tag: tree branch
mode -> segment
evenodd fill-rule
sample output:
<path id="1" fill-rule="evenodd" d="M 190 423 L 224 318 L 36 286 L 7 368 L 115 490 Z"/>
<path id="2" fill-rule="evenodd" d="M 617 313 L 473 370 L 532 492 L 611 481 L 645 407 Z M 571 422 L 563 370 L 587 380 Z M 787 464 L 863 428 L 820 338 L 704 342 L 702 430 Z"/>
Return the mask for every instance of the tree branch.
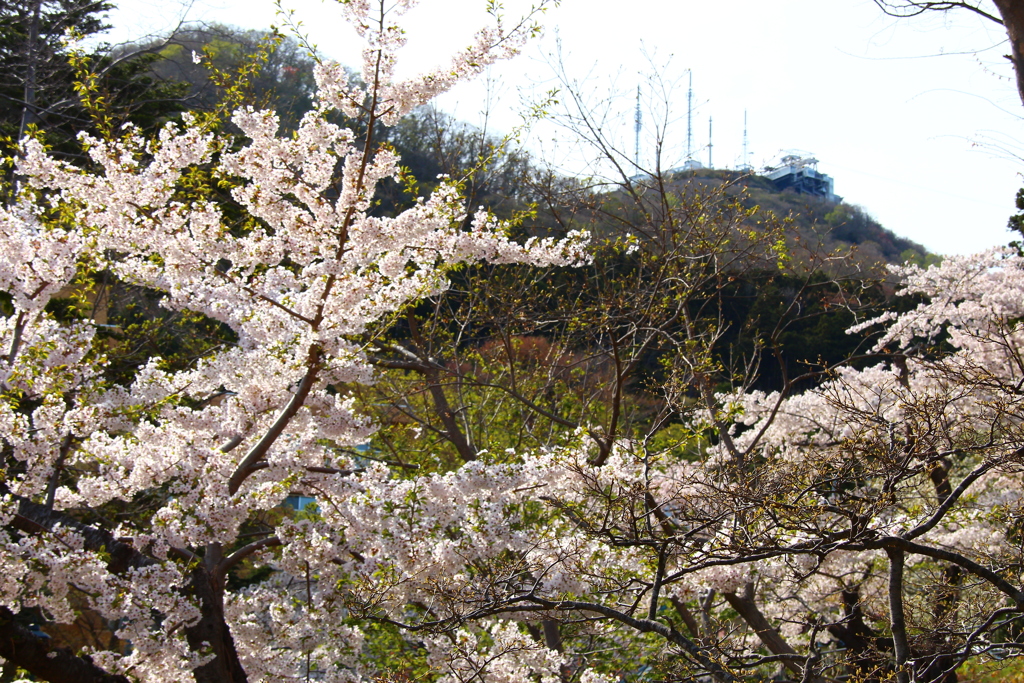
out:
<path id="1" fill-rule="evenodd" d="M 265 538 L 246 545 L 225 557 L 217 566 L 217 572 L 219 576 L 224 576 L 229 570 L 254 553 L 264 548 L 280 546 L 282 543 L 278 537 L 274 536 Z"/>
<path id="2" fill-rule="evenodd" d="M 886 14 L 898 18 L 907 18 L 920 15 L 930 11 L 944 12 L 958 9 L 967 10 L 997 24 L 1004 25 L 1004 21 L 998 17 L 964 0 L 908 0 L 904 2 L 894 2 L 890 0 L 874 0 L 875 4 Z"/>
<path id="3" fill-rule="evenodd" d="M 278 437 L 282 434 L 289 423 L 303 405 L 319 373 L 320 367 L 320 349 L 315 346 L 310 349 L 307 365 L 307 371 L 289 402 L 275 422 L 261 439 L 248 452 L 229 479 L 229 494 L 235 494 L 247 477 L 256 471 L 255 465 L 264 457 Z"/>
<path id="4" fill-rule="evenodd" d="M 903 599 L 904 554 L 902 550 L 891 548 L 885 548 L 889 561 L 888 593 L 891 629 L 895 655 L 895 663 L 898 683 L 910 683 L 910 674 L 905 668 L 910 657 L 910 650 L 907 638 Z"/>
<path id="5" fill-rule="evenodd" d="M 14 614 L 5 607 L 0 607 L 0 657 L 29 672 L 33 677 L 52 683 L 130 683 L 125 676 L 111 674 L 94 664 L 88 655 L 78 656 L 68 648 L 54 648 L 50 638 L 38 635 L 16 621 Z"/>
<path id="6" fill-rule="evenodd" d="M 985 567 L 957 553 L 943 549 L 926 546 L 912 542 L 900 537 L 887 537 L 863 544 L 862 548 L 871 549 L 894 549 L 944 560 L 960 566 L 979 577 L 983 578 L 1009 597 L 1020 607 L 1024 607 L 1024 592 L 1013 587 L 1009 582 L 996 572 Z M 847 547 L 856 548 L 856 545 Z"/>
<path id="7" fill-rule="evenodd" d="M 652 620 L 636 618 L 602 604 L 568 600 L 562 601 L 548 600 L 531 595 L 526 595 L 515 601 L 531 602 L 547 609 L 562 611 L 583 611 L 597 613 L 615 620 L 643 633 L 654 633 L 661 636 L 673 644 L 679 647 L 703 666 L 716 680 L 728 683 L 738 683 L 738 679 L 704 653 L 701 648 L 673 628 Z"/>
<path id="8" fill-rule="evenodd" d="M 906 540 L 912 540 L 926 533 L 936 526 L 950 509 L 973 483 L 996 465 L 996 461 L 987 461 L 968 474 L 952 492 L 943 500 L 929 519 L 902 535 Z M 1018 455 L 1022 452 L 1018 450 L 1014 455 Z"/>

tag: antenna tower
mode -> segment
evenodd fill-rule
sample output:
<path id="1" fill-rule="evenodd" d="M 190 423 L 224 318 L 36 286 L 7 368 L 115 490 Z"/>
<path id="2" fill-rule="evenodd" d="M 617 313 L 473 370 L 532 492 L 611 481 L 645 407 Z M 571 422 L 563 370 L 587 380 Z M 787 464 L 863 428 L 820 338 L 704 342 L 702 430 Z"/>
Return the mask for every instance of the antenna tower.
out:
<path id="1" fill-rule="evenodd" d="M 712 116 L 709 115 L 709 131 L 708 154 L 708 167 L 709 169 L 713 168 L 712 155 L 713 142 L 712 133 Z"/>
<path id="2" fill-rule="evenodd" d="M 692 159 L 692 125 L 693 103 L 692 76 L 692 70 L 689 70 L 689 86 L 687 99 L 688 103 L 687 132 L 687 146 L 686 157 L 688 161 Z"/>
<path id="3" fill-rule="evenodd" d="M 744 113 L 743 149 L 742 171 L 751 171 L 748 161 L 748 143 L 747 120 L 747 111 L 745 108 Z"/>
<path id="4" fill-rule="evenodd" d="M 642 117 L 641 106 L 641 86 L 638 84 L 637 91 L 635 118 L 635 138 L 634 161 L 635 167 L 639 170 L 640 138 Z"/>

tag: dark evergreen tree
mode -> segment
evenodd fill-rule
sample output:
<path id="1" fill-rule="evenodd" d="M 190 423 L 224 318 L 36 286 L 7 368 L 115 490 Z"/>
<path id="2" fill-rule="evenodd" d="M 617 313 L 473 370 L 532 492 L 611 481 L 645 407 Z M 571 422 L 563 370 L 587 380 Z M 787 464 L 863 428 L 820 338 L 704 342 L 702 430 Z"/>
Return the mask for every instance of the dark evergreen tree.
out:
<path id="1" fill-rule="evenodd" d="M 74 91 L 74 73 L 64 53 L 64 42 L 71 33 L 85 38 L 105 29 L 101 15 L 112 7 L 109 3 L 86 0 L 9 0 L 0 5 L 0 97 L 3 103 L 0 112 L 0 124 L 5 135 L 19 138 L 32 123 L 45 129 L 54 125 L 75 123 L 82 127 L 86 122 L 77 116 L 75 111 L 78 98 Z"/>
<path id="2" fill-rule="evenodd" d="M 160 57 L 151 50 L 112 50 L 103 43 L 90 51 L 72 55 L 65 44 L 70 39 L 91 38 L 105 30 L 104 13 L 113 7 L 110 3 L 91 0 L 8 0 L 0 4 L 0 136 L 4 141 L 4 157 L 11 156 L 17 141 L 32 129 L 38 131 L 52 147 L 62 154 L 75 155 L 80 151 L 76 135 L 82 130 L 105 135 L 129 120 L 145 129 L 152 129 L 183 110 L 181 84 L 158 80 L 151 66 Z"/>

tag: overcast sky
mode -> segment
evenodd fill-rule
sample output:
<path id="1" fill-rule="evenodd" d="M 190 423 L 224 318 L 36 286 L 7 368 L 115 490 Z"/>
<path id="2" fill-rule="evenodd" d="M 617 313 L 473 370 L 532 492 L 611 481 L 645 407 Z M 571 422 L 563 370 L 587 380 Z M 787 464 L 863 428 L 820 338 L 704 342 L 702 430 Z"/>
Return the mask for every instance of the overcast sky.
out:
<path id="1" fill-rule="evenodd" d="M 835 193 L 864 208 L 888 228 L 941 254 L 966 253 L 1005 243 L 1012 238 L 1005 227 L 1024 168 L 1024 145 L 1018 143 L 1024 109 L 1015 91 L 1001 27 L 964 13 L 897 21 L 882 15 L 872 0 L 631 0 L 631 9 L 609 0 L 565 0 L 542 17 L 547 32 L 514 61 L 491 69 L 488 80 L 457 89 L 440 102 L 442 109 L 478 125 L 489 97 L 489 128 L 502 133 L 517 125 L 521 100 L 555 87 L 550 59 L 560 41 L 566 71 L 597 98 L 613 89 L 621 93 L 606 131 L 632 151 L 635 92 L 655 65 L 667 81 L 677 83 L 673 124 L 667 135 L 666 168 L 685 158 L 687 69 L 692 72 L 695 108 L 693 146 L 698 159 L 707 164 L 708 116 L 713 117 L 713 165 L 733 168 L 742 162 L 743 113 L 748 110 L 749 162 L 760 169 L 788 150 L 800 150 L 820 160 L 819 169 L 835 178 Z M 260 29 L 281 21 L 271 0 L 198 0 L 187 8 L 168 0 L 123 0 L 109 18 L 116 28 L 108 37 L 115 42 L 171 29 L 180 18 Z M 407 69 L 435 63 L 467 42 L 475 29 L 487 21 L 483 0 L 426 0 L 408 16 Z M 358 67 L 360 45 L 340 20 L 335 2 L 288 0 L 287 5 L 323 55 Z M 525 143 L 550 155 L 558 130 L 539 125 Z M 553 159 L 567 171 L 584 171 L 586 160 L 565 151 L 562 141 Z M 506 14 L 515 15 L 530 7 L 529 1 L 504 0 Z M 651 159 L 649 115 L 641 151 L 643 164 Z"/>

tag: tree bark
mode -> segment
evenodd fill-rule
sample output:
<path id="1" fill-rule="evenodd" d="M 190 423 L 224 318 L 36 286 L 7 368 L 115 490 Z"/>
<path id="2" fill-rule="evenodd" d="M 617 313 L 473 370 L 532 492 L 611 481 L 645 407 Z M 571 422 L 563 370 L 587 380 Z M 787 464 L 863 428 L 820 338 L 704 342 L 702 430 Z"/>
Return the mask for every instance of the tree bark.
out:
<path id="1" fill-rule="evenodd" d="M 78 656 L 67 648 L 53 648 L 49 638 L 37 635 L 28 628 L 16 621 L 15 615 L 6 608 L 0 607 L 0 657 L 30 673 L 34 677 L 52 683 L 128 683 L 128 679 L 123 676 L 110 674 L 94 664 L 88 656 Z"/>
<path id="2" fill-rule="evenodd" d="M 692 639 L 699 640 L 701 636 L 700 627 L 692 613 L 683 601 L 672 595 L 670 600 L 689 632 Z"/>
<path id="3" fill-rule="evenodd" d="M 910 677 L 907 665 L 910 658 L 910 652 L 906 629 L 904 608 L 902 592 L 903 586 L 905 557 L 903 552 L 897 549 L 887 548 L 886 552 L 889 559 L 889 577 L 888 584 L 890 619 L 895 657 L 896 674 L 898 683 L 910 683 Z"/>
<path id="4" fill-rule="evenodd" d="M 224 611 L 224 585 L 214 572 L 210 572 L 203 564 L 193 569 L 187 589 L 188 593 L 200 602 L 201 617 L 198 623 L 186 629 L 186 638 L 192 650 L 203 654 L 212 652 L 214 656 L 212 661 L 194 670 L 195 683 L 245 683 L 247 677 L 239 659 L 230 630 L 226 622 Z"/>
<path id="5" fill-rule="evenodd" d="M 13 496 L 18 502 L 18 512 L 11 523 L 14 528 L 29 534 L 51 533 L 53 528 L 59 526 L 72 530 L 81 537 L 85 549 L 93 551 L 107 552 L 108 560 L 106 569 L 113 574 L 122 574 L 130 569 L 153 565 L 156 561 L 143 554 L 130 545 L 119 540 L 107 531 L 84 524 L 61 512 L 53 510 L 19 496 Z"/>
<path id="6" fill-rule="evenodd" d="M 1008 56 L 1012 63 L 1016 74 L 1016 82 L 1019 96 L 1024 104 L 1024 3 L 1020 0 L 993 0 L 1002 18 L 1010 44 L 1010 52 Z"/>
<path id="7" fill-rule="evenodd" d="M 844 617 L 841 622 L 827 627 L 828 632 L 845 646 L 853 655 L 848 664 L 849 672 L 853 679 L 863 678 L 866 673 L 883 667 L 880 652 L 891 648 L 891 642 L 875 633 L 865 622 L 858 590 L 843 590 L 842 595 L 844 607 Z"/>
<path id="8" fill-rule="evenodd" d="M 798 661 L 797 653 L 769 622 L 758 607 L 753 597 L 753 585 L 748 583 L 742 596 L 736 593 L 724 593 L 723 595 L 731 607 L 737 611 L 741 617 L 755 632 L 759 638 L 772 654 L 779 655 L 793 655 L 794 659 L 783 659 L 784 666 L 792 673 L 798 676 L 803 676 L 804 669 Z M 812 676 L 812 680 L 820 680 Z"/>
<path id="9" fill-rule="evenodd" d="M 247 680 L 225 618 L 223 597 L 224 593 L 223 572 L 216 567 L 222 560 L 219 547 L 209 547 L 204 562 L 196 566 L 184 591 L 197 600 L 202 616 L 198 622 L 185 630 L 187 642 L 194 651 L 214 654 L 214 660 L 194 671 L 196 683 L 241 683 Z M 87 550 L 104 550 L 109 556 L 107 570 L 115 574 L 122 574 L 130 568 L 152 565 L 155 561 L 129 545 L 118 540 L 110 533 L 81 523 L 61 513 L 24 499 L 18 499 L 19 509 L 13 521 L 14 527 L 27 533 L 36 534 L 47 532 L 58 525 L 71 529 L 81 537 Z M 72 659 L 83 661 L 86 673 L 92 668 L 102 672 L 86 657 L 78 657 L 69 651 L 58 651 L 62 660 L 69 662 L 65 668 L 69 671 L 79 671 L 69 663 Z M 86 682 L 108 683 L 108 679 L 80 677 L 48 678 L 38 673 L 45 680 L 73 683 Z M 7 657 L 0 643 L 0 656 L 15 662 L 24 669 L 32 670 L 22 662 L 23 657 L 34 656 L 35 650 L 27 650 L 23 655 L 21 647 L 17 648 L 17 657 Z M 0 637 L 6 637 L 3 625 L 3 614 L 0 612 Z M 126 679 L 111 678 L 109 683 Z"/>
<path id="10" fill-rule="evenodd" d="M 27 131 L 28 126 L 39 120 L 36 109 L 36 103 L 38 84 L 39 34 L 41 16 L 41 0 L 34 0 L 32 11 L 32 16 L 30 20 L 28 42 L 28 58 L 23 95 L 24 102 L 19 130 L 19 139 L 23 138 Z"/>

